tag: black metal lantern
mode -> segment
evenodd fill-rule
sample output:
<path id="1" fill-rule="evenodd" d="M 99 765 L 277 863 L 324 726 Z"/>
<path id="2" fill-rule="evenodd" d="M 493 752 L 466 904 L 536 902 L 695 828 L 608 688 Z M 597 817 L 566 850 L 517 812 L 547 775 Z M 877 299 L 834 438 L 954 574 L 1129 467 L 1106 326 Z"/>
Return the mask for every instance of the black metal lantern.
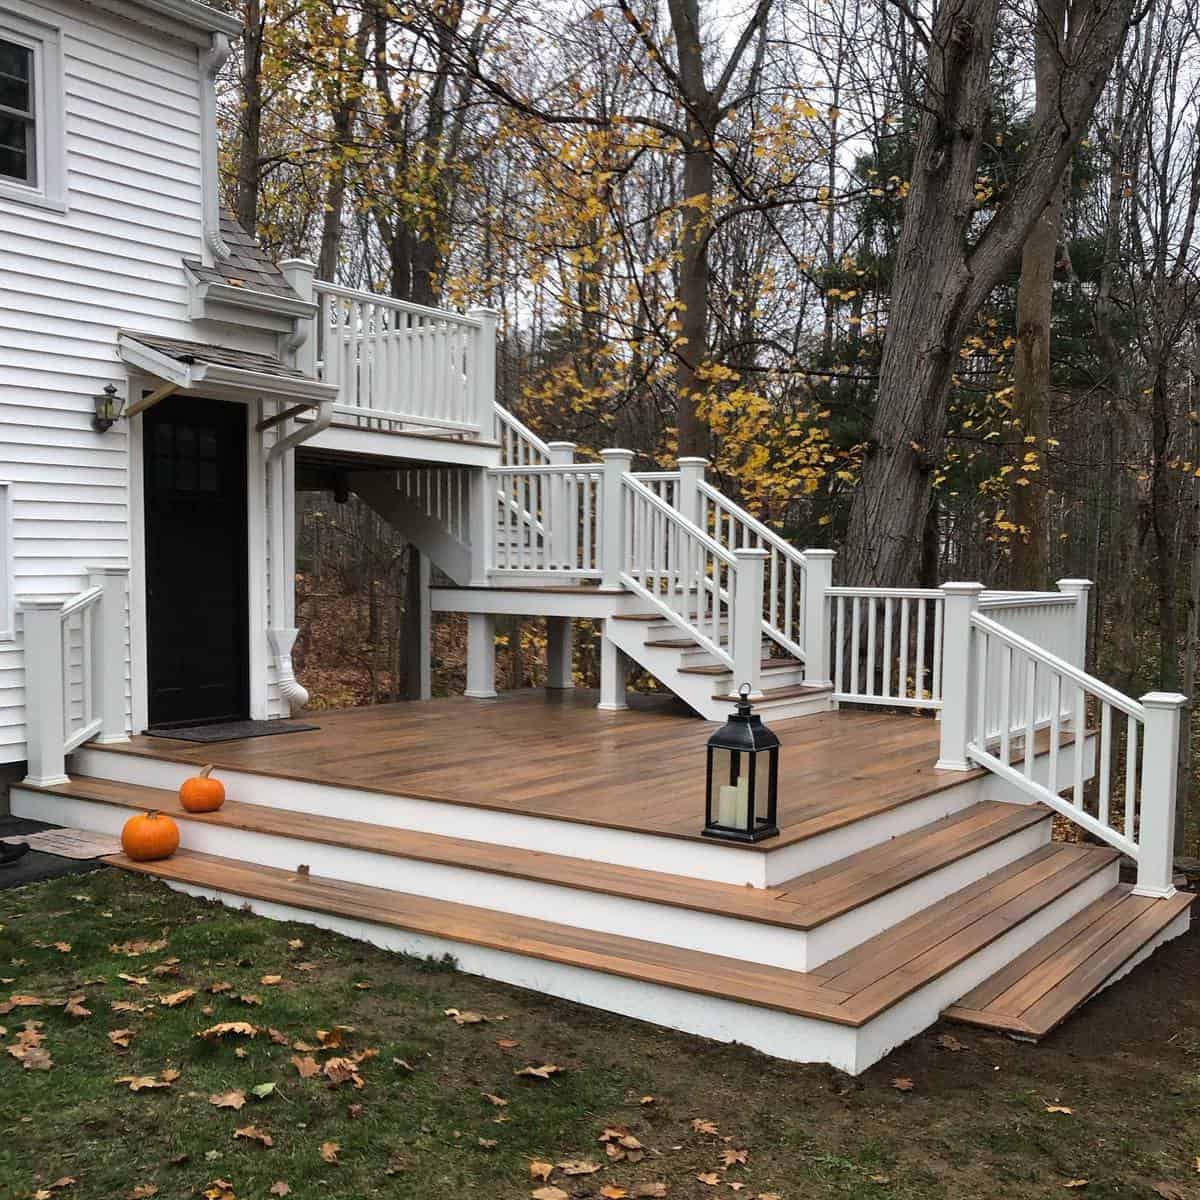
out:
<path id="1" fill-rule="evenodd" d="M 99 432 L 105 432 L 111 428 L 121 416 L 124 409 L 124 397 L 120 395 L 119 389 L 111 383 L 104 386 L 103 391 L 93 396 L 94 408 L 93 427 Z"/>
<path id="2" fill-rule="evenodd" d="M 723 726 L 712 735 L 707 744 L 707 792 L 704 836 L 742 842 L 752 842 L 778 835 L 777 810 L 779 739 L 752 710 L 749 700 L 750 686 L 744 683 L 740 689 L 737 709 Z"/>

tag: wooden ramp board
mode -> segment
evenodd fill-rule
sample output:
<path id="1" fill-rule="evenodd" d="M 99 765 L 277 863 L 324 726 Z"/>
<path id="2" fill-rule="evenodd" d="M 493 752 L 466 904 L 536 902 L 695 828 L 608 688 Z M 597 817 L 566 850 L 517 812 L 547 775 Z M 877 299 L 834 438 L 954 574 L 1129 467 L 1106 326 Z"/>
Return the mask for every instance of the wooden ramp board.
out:
<path id="1" fill-rule="evenodd" d="M 1035 1041 L 1046 1036 L 1123 969 L 1189 907 L 1195 896 L 1182 892 L 1167 900 L 1135 896 L 1130 885 L 1119 885 L 944 1011 L 944 1017 L 964 1023 L 990 1028 Z"/>
<path id="2" fill-rule="evenodd" d="M 104 860 L 111 865 L 199 888 L 362 921 L 747 1004 L 852 1027 L 862 1026 L 1067 894 L 1113 861 L 1116 852 L 1090 847 L 1051 844 L 925 910 L 916 924 L 912 918 L 815 971 L 802 973 L 604 932 L 597 932 L 364 885 L 285 871 L 184 850 L 160 862 L 137 863 L 120 854 Z"/>
<path id="3" fill-rule="evenodd" d="M 162 811 L 179 820 L 330 845 L 483 872 L 800 930 L 812 929 L 1053 817 L 1043 806 L 1019 806 L 990 801 L 977 804 L 814 871 L 768 888 L 753 888 L 495 844 L 229 800 L 217 812 L 191 813 L 183 809 L 175 792 L 101 779 L 74 777 L 70 782 L 41 789 L 23 785 L 25 789 L 146 811 Z"/>

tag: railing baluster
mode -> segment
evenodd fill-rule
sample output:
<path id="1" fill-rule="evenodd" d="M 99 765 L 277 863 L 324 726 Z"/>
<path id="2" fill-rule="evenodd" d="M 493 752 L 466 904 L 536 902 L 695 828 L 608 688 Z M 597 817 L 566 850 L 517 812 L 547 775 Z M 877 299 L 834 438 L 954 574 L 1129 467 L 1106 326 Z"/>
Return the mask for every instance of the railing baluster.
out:
<path id="1" fill-rule="evenodd" d="M 840 693 L 845 693 L 845 600 L 845 596 L 838 596 L 832 599 L 836 604 L 835 667 L 836 690 Z"/>
<path id="2" fill-rule="evenodd" d="M 897 673 L 897 686 L 896 693 L 899 698 L 909 698 L 908 675 L 909 627 L 910 601 L 902 597 L 898 602 L 900 614 L 899 639 Z M 914 602 L 919 606 L 924 603 L 919 599 Z"/>
<path id="3" fill-rule="evenodd" d="M 1084 752 L 1087 738 L 1086 725 L 1086 697 L 1083 689 L 1076 687 L 1076 695 L 1075 716 L 1073 733 L 1075 753 L 1074 760 L 1073 791 L 1072 799 L 1076 806 L 1082 809 L 1084 800 Z"/>
<path id="4" fill-rule="evenodd" d="M 913 695 L 914 699 L 922 698 L 925 687 L 925 673 L 926 651 L 925 645 L 926 631 L 926 611 L 929 603 L 924 597 L 916 599 L 917 626 L 913 678 L 914 676 Z M 933 681 L 931 677 L 928 690 L 933 697 Z"/>
<path id="5" fill-rule="evenodd" d="M 1050 701 L 1052 706 L 1050 718 L 1049 785 L 1053 791 L 1058 792 L 1058 776 L 1057 772 L 1059 751 L 1059 744 L 1061 737 L 1061 695 L 1062 677 L 1056 672 L 1051 672 L 1049 686 Z"/>
<path id="6" fill-rule="evenodd" d="M 1112 743 L 1112 707 L 1107 703 L 1102 701 L 1099 743 L 1097 749 L 1099 757 L 1098 818 L 1102 824 L 1108 825 L 1110 820 L 1111 771 Z"/>
<path id="7" fill-rule="evenodd" d="M 850 653 L 850 673 L 851 685 L 850 690 L 852 694 L 860 694 L 860 689 L 858 685 L 860 657 L 860 636 L 861 626 L 860 609 L 861 597 L 853 597 L 852 602 L 852 627 Z"/>
<path id="8" fill-rule="evenodd" d="M 1011 708 L 1013 651 L 1011 647 L 1002 645 L 1000 649 L 1002 658 L 1001 669 L 1001 689 L 999 709 L 1000 733 L 1000 758 L 1006 764 L 1011 761 L 1011 751 L 1010 742 L 1012 722 Z"/>
<path id="9" fill-rule="evenodd" d="M 1137 721 L 1132 715 L 1127 717 L 1126 738 L 1126 770 L 1124 796 L 1124 812 L 1123 831 L 1129 839 L 1137 841 L 1137 829 L 1136 812 L 1138 797 L 1138 749 L 1139 733 Z"/>
<path id="10" fill-rule="evenodd" d="M 1026 779 L 1032 780 L 1035 757 L 1037 679 L 1038 666 L 1035 660 L 1029 660 L 1026 670 L 1025 703 L 1025 729 L 1024 733 L 1025 747 L 1024 771 Z"/>
<path id="11" fill-rule="evenodd" d="M 885 698 L 892 697 L 891 681 L 893 630 L 893 610 L 894 600 L 891 596 L 885 599 L 882 664 L 882 678 L 881 695 Z"/>

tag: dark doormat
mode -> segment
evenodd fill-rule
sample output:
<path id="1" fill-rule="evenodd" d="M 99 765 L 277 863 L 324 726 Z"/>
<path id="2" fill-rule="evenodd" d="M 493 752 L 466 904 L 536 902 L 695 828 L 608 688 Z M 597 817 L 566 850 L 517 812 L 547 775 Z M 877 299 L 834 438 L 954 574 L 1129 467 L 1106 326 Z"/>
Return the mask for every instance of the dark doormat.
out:
<path id="1" fill-rule="evenodd" d="M 276 720 L 247 720 L 176 728 L 152 729 L 146 731 L 147 736 L 201 743 L 214 743 L 283 734 L 318 730 L 319 726 L 305 723 Z"/>
<path id="2" fill-rule="evenodd" d="M 0 867 L 0 889 L 24 885 L 61 876 L 86 873 L 100 868 L 104 865 L 99 859 L 77 860 L 32 850 L 12 863 Z M 3 815 L 0 819 L 0 836 L 34 833 L 55 827 L 44 822 Z"/>

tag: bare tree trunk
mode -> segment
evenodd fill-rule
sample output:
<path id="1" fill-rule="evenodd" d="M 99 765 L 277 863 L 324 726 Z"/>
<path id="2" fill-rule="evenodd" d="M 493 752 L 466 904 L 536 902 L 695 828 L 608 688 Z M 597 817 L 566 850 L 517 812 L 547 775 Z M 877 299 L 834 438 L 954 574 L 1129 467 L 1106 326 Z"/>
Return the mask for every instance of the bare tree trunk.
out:
<path id="1" fill-rule="evenodd" d="M 241 99 L 242 107 L 238 151 L 237 218 L 242 227 L 253 236 L 256 232 L 261 179 L 259 173 L 264 96 L 262 64 L 265 35 L 265 19 L 260 0 L 246 0 L 242 46 Z"/>

